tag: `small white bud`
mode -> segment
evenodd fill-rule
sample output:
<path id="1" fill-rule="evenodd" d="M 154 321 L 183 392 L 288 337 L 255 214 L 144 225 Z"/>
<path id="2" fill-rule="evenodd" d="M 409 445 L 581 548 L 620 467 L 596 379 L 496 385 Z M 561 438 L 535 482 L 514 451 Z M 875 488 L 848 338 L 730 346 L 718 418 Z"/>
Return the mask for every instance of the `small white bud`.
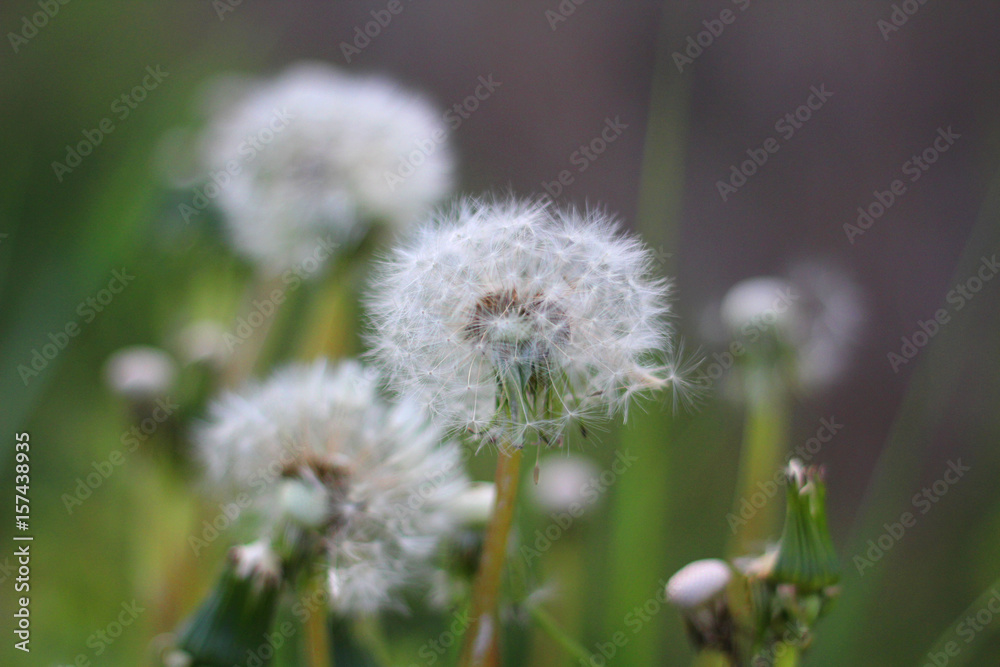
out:
<path id="1" fill-rule="evenodd" d="M 705 559 L 692 562 L 681 569 L 668 580 L 666 587 L 666 594 L 669 601 L 683 611 L 691 611 L 706 605 L 724 592 L 732 577 L 732 570 L 726 562 L 718 559 Z"/>
<path id="2" fill-rule="evenodd" d="M 163 396 L 171 390 L 176 373 L 176 365 L 172 358 L 161 349 L 145 346 L 133 346 L 120 349 L 110 356 L 105 364 L 104 371 L 106 382 L 114 392 L 132 400 L 140 400 Z"/>
<path id="3" fill-rule="evenodd" d="M 493 482 L 476 482 L 470 484 L 468 488 L 458 495 L 447 508 L 458 525 L 469 526 L 485 525 L 491 518 L 496 500 L 496 488 Z"/>
<path id="4" fill-rule="evenodd" d="M 182 361 L 187 364 L 202 363 L 220 365 L 228 355 L 228 350 L 225 340 L 225 332 L 221 325 L 211 320 L 201 320 L 193 322 L 182 329 L 177 336 L 176 343 L 176 349 Z"/>
<path id="5" fill-rule="evenodd" d="M 540 463 L 539 478 L 538 484 L 531 487 L 533 498 L 539 508 L 548 513 L 557 513 L 566 512 L 573 508 L 586 508 L 592 505 L 598 497 L 588 490 L 594 486 L 600 472 L 595 464 L 587 457 L 571 455 L 559 455 L 545 457 Z"/>

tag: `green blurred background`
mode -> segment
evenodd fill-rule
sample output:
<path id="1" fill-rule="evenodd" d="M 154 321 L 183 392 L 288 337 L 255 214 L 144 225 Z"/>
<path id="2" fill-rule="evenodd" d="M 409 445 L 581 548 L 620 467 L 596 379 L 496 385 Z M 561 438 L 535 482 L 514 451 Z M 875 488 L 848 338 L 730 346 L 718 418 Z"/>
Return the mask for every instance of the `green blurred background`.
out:
<path id="1" fill-rule="evenodd" d="M 216 73 L 267 74 L 300 59 L 318 59 L 359 71 L 386 73 L 429 93 L 444 109 L 472 94 L 479 76 L 493 75 L 502 85 L 454 133 L 462 191 L 542 192 L 566 168 L 574 179 L 555 197 L 562 202 L 605 204 L 646 237 L 676 283 L 677 329 L 708 357 L 721 349 L 704 325 L 728 288 L 745 276 L 781 273 L 800 260 L 819 259 L 842 268 L 864 294 L 866 321 L 843 379 L 823 391 L 795 396 L 788 429 L 792 446 L 814 435 L 824 417 L 845 425 L 815 458 L 828 467 L 833 532 L 845 569 L 843 598 L 821 628 L 808 665 L 924 665 L 935 640 L 963 619 L 1000 578 L 1000 415 L 998 411 L 1000 283 L 988 284 L 897 374 L 886 360 L 981 264 L 999 250 L 1000 7 L 989 1 L 923 4 L 896 32 L 879 30 L 895 9 L 887 2 L 522 3 L 412 2 L 346 63 L 343 47 L 386 3 L 263 2 L 67 2 L 34 35 L 23 26 L 41 4 L 17 0 L 0 9 L 0 123 L 4 159 L 0 161 L 0 419 L 4 508 L 13 504 L 13 433 L 26 429 L 32 442 L 32 653 L 15 652 L 10 631 L 0 647 L 2 664 L 68 665 L 81 655 L 99 665 L 147 664 L 157 640 L 201 597 L 226 545 L 223 538 L 177 583 L 189 535 L 208 510 L 141 451 L 134 452 L 71 514 L 61 498 L 119 448 L 128 424 L 125 408 L 102 383 L 102 366 L 110 353 L 131 343 L 170 347 L 180 326 L 196 318 L 234 318 L 249 269 L 225 249 L 210 215 L 186 225 L 158 171 L 169 131 L 196 123 L 199 94 Z M 539 565 L 541 574 L 568 574 L 572 602 L 552 607 L 592 651 L 622 628 L 631 636 L 611 665 L 688 664 L 691 655 L 675 612 L 659 608 L 633 633 L 628 614 L 654 596 L 668 576 L 692 559 L 725 553 L 744 413 L 719 383 L 697 409 L 674 415 L 670 404 L 648 403 L 630 417 L 630 428 L 600 432 L 585 452 L 605 468 L 624 447 L 640 461 L 604 493 L 598 510 Z M 899 174 L 900 165 L 949 125 L 962 137 L 865 235 L 850 243 L 842 228 Z M 834 94 L 731 199 L 721 201 L 716 184 L 819 84 Z M 862 576 L 852 561 L 958 459 L 972 469 Z M 69 322 L 80 320 L 77 307 L 123 268 L 136 278 L 36 376 L 24 381 L 17 368 Z M 321 283 L 304 288 L 282 316 L 285 337 L 296 337 L 296 301 L 338 292 L 347 313 L 366 276 L 360 269 L 335 286 Z M 0 526 L 0 613 L 12 629 L 12 515 L 5 510 Z M 108 116 L 116 129 L 60 181 L 51 164 Z M 949 664 L 997 665 L 999 620 L 985 625 Z M 609 117 L 628 126 L 583 172 L 570 161 L 575 150 L 598 135 Z M 169 75 L 124 119 L 112 104 L 157 65 Z M 673 56 L 727 9 L 735 18 L 680 72 Z M 92 638 L 134 600 L 146 610 L 108 646 Z M 521 518 L 525 542 L 552 521 L 525 506 Z M 339 351 L 360 351 L 358 340 L 348 335 Z M 476 474 L 487 478 L 492 462 L 476 459 Z"/>

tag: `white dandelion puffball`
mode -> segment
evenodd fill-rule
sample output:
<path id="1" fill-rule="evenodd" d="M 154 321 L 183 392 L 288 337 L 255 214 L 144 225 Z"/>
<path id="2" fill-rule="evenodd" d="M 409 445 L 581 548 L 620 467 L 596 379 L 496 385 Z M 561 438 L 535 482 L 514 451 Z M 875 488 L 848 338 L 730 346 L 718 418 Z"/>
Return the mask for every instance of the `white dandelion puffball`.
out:
<path id="1" fill-rule="evenodd" d="M 377 393 L 377 376 L 354 361 L 332 366 L 320 360 L 310 365 L 295 365 L 279 371 L 270 379 L 239 394 L 229 393 L 211 407 L 210 420 L 198 433 L 198 451 L 210 481 L 257 499 L 257 509 L 277 526 L 282 518 L 319 534 L 334 611 L 345 614 L 369 614 L 383 608 L 399 606 L 398 595 L 401 588 L 426 581 L 432 571 L 430 560 L 441 540 L 455 528 L 450 506 L 466 487 L 460 451 L 456 443 L 442 439 L 442 430 L 427 419 L 427 412 L 413 402 L 388 403 Z"/>
<path id="2" fill-rule="evenodd" d="M 313 255 L 324 240 L 340 248 L 356 245 L 374 225 L 401 230 L 451 191 L 453 183 L 453 156 L 447 142 L 447 127 L 442 114 L 423 98 L 383 78 L 350 75 L 319 62 L 296 65 L 269 81 L 251 85 L 230 104 L 218 105 L 203 142 L 203 159 L 213 182 L 205 186 L 223 212 L 229 236 L 238 251 L 273 270 L 284 270 Z"/>
<path id="3" fill-rule="evenodd" d="M 478 433 L 485 441 L 521 447 L 532 438 L 545 445 L 558 440 L 569 421 L 598 412 L 609 414 L 624 409 L 636 393 L 665 386 L 672 374 L 662 362 L 670 340 L 666 323 L 668 283 L 652 276 L 652 255 L 638 239 L 618 234 L 616 220 L 599 211 L 558 210 L 536 202 L 464 200 L 416 232 L 410 242 L 396 249 L 373 281 L 370 300 L 372 356 L 385 368 L 391 386 L 403 395 L 418 395 L 451 425 Z"/>

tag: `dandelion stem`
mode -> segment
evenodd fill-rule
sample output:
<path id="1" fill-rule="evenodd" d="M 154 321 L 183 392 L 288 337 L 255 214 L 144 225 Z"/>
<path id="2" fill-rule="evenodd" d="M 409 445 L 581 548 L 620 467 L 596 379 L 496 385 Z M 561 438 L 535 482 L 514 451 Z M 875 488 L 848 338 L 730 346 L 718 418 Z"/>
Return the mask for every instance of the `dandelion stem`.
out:
<path id="1" fill-rule="evenodd" d="M 499 594 L 510 531 L 512 524 L 519 483 L 522 454 L 521 449 L 512 449 L 508 455 L 502 447 L 499 453 L 495 481 L 497 492 L 493 515 L 487 532 L 477 575 L 473 588 L 471 624 L 465 638 L 460 663 L 461 667 L 494 667 L 499 664 Z"/>
<path id="2" fill-rule="evenodd" d="M 794 645 L 788 644 L 784 644 L 784 650 L 779 652 L 774 661 L 774 667 L 798 667 L 800 660 L 800 649 Z"/>
<path id="3" fill-rule="evenodd" d="M 731 667 L 738 664 L 724 654 L 714 651 L 705 650 L 696 655 L 692 663 L 692 667 Z"/>
<path id="4" fill-rule="evenodd" d="M 528 610 L 536 625 L 542 630 L 569 655 L 586 665 L 591 664 L 592 656 L 588 651 L 565 632 L 555 621 L 550 614 L 538 605 L 529 605 Z"/>
<path id="5" fill-rule="evenodd" d="M 733 509 L 734 515 L 744 520 L 730 548 L 731 555 L 741 557 L 767 540 L 775 538 L 780 530 L 782 505 L 776 492 L 761 506 L 751 498 L 765 493 L 768 484 L 781 469 L 787 449 L 787 422 L 786 389 L 768 364 L 748 366 L 744 383 L 747 405 L 747 412 L 742 445 L 738 490 Z M 748 503 L 755 510 L 747 515 L 745 510 Z"/>
<path id="6" fill-rule="evenodd" d="M 227 387 L 235 387 L 240 385 L 250 377 L 263 351 L 266 340 L 276 316 L 273 312 L 270 316 L 264 317 L 262 322 L 232 353 L 222 373 L 222 384 Z M 253 303 L 270 300 L 272 292 L 282 285 L 280 276 L 269 274 L 258 273 L 252 285 L 248 287 L 241 310 L 241 317 L 245 322 L 254 309 Z"/>
<path id="7" fill-rule="evenodd" d="M 307 667 L 328 667 L 331 663 L 331 652 L 330 639 L 327 629 L 327 606 L 320 604 L 309 616 L 305 623 L 305 655 Z"/>

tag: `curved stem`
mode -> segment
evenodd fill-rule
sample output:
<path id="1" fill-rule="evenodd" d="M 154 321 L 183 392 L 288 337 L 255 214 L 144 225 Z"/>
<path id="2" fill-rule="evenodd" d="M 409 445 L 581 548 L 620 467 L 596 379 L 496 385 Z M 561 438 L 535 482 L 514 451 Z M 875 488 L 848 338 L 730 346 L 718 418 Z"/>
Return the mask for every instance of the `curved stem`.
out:
<path id="1" fill-rule="evenodd" d="M 544 609 L 537 605 L 533 605 L 528 608 L 529 613 L 536 624 L 543 631 L 569 655 L 585 665 L 591 664 L 592 656 L 587 650 L 566 633 Z"/>
<path id="2" fill-rule="evenodd" d="M 522 453 L 520 449 L 514 449 L 509 455 L 501 448 L 498 458 L 495 482 L 497 490 L 496 502 L 491 522 L 488 528 L 478 571 L 473 589 L 471 621 L 469 629 L 466 633 L 459 665 L 463 667 L 494 667 L 499 664 L 499 595 L 510 530 L 512 525 L 519 481 Z"/>

